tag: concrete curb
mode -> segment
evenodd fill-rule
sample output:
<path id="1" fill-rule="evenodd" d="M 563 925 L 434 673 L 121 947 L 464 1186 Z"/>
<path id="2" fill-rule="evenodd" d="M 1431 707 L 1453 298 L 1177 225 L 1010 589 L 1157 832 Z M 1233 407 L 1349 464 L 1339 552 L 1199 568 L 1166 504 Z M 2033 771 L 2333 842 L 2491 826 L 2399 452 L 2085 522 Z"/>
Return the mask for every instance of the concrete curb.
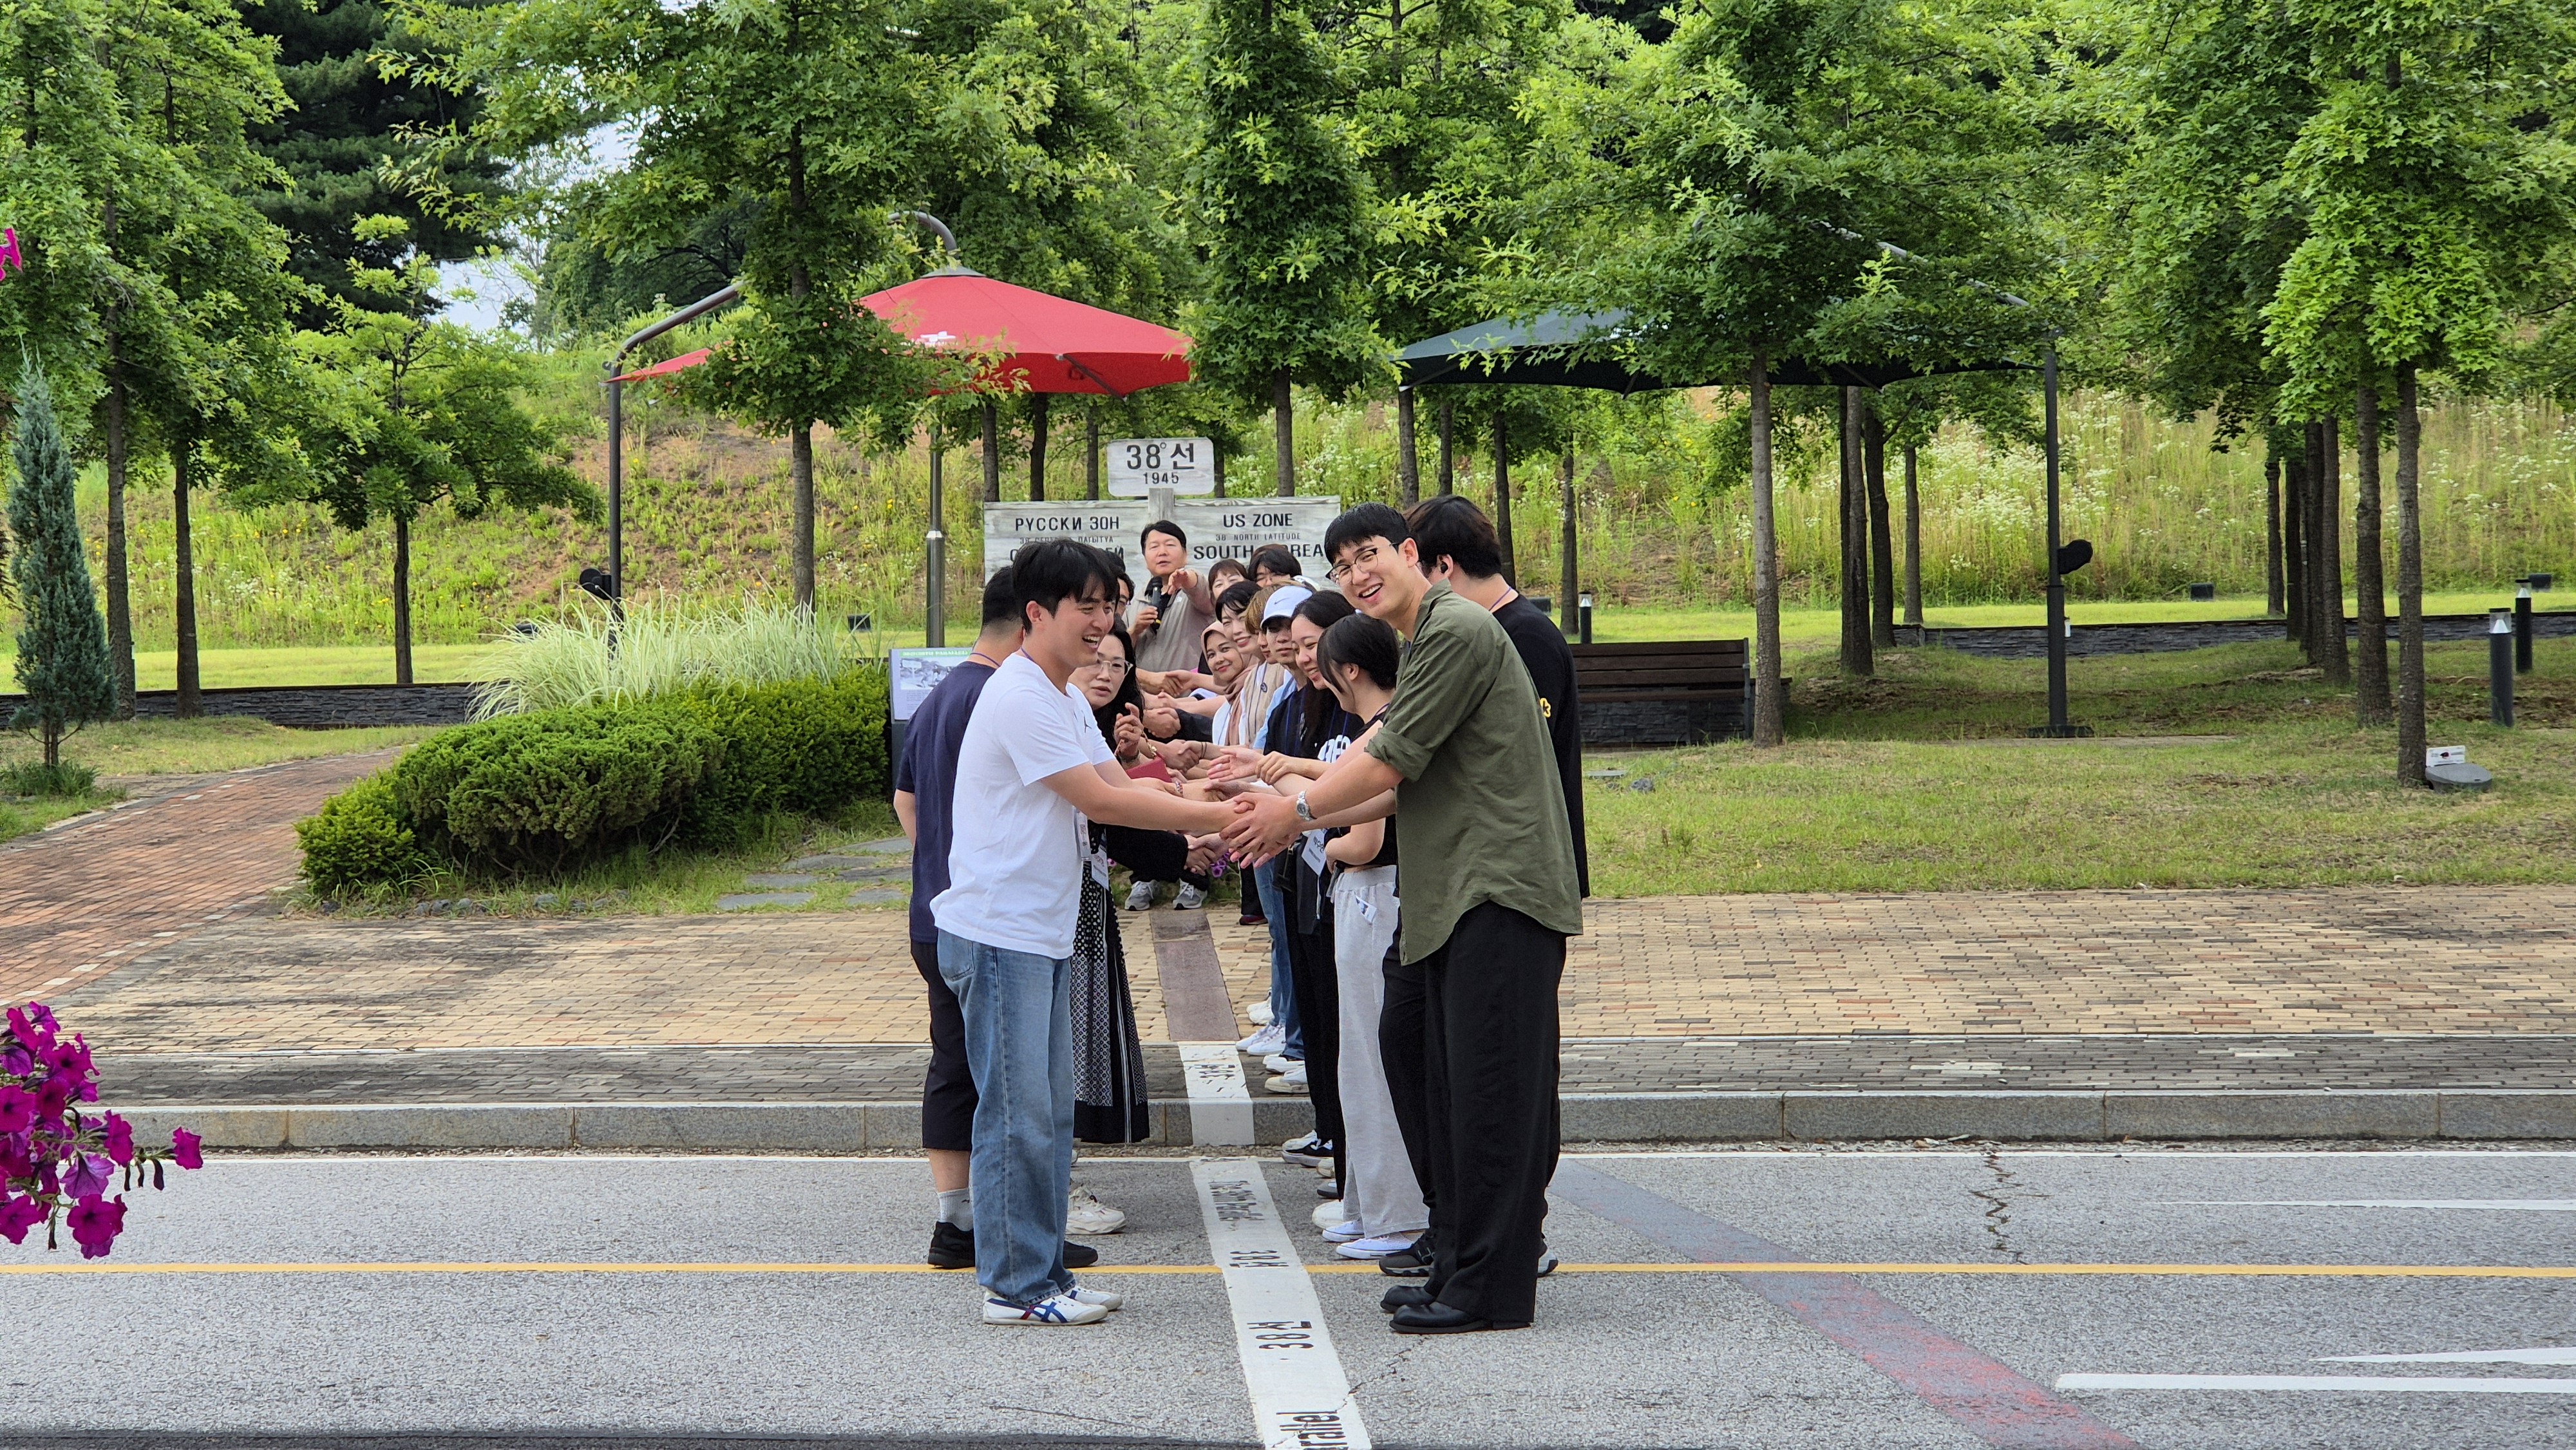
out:
<path id="1" fill-rule="evenodd" d="M 1999 1141 L 2072 1141 L 2256 1139 L 2519 1140 L 2576 1139 L 2576 1089 L 2356 1091 L 1877 1092 L 1811 1091 L 1569 1095 L 1562 1100 L 1562 1136 L 1569 1142 L 1748 1141 L 1854 1141 L 1959 1137 Z M 849 1151 L 920 1147 L 918 1102 L 632 1103 L 151 1106 L 122 1110 L 146 1143 L 165 1141 L 172 1127 L 191 1128 L 213 1149 L 567 1149 Z M 1256 1141 L 1276 1145 L 1311 1128 L 1311 1110 L 1303 1099 L 1269 1098 L 1253 1102 Z M 1185 1147 L 1192 1142 L 1188 1101 L 1152 1103 L 1153 1143 Z"/>

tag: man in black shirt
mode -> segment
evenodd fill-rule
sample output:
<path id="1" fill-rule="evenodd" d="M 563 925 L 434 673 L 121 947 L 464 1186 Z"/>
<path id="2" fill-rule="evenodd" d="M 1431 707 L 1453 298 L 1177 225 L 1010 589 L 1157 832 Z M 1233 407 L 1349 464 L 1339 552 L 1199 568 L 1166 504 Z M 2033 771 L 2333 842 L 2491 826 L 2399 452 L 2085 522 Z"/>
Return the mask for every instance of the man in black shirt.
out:
<path id="1" fill-rule="evenodd" d="M 1579 893 L 1589 895 L 1588 865 L 1583 818 L 1579 700 L 1573 657 L 1560 629 L 1501 576 L 1500 538 L 1480 508 L 1464 495 L 1446 494 L 1422 500 L 1405 513 L 1423 572 L 1434 582 L 1446 582 L 1455 595 L 1488 609 L 1502 627 L 1532 679 L 1547 720 L 1571 833 Z M 1380 1031 L 1383 1061 L 1396 1116 L 1426 1200 L 1432 1198 L 1433 1168 L 1429 1153 L 1429 1088 L 1420 1046 L 1424 1036 L 1425 983 L 1419 971 L 1404 967 L 1391 952 L 1386 959 L 1386 989 Z M 1401 1276 L 1428 1275 L 1433 1253 L 1432 1234 L 1425 1234 L 1412 1250 L 1379 1261 L 1383 1271 Z M 1431 1203 L 1435 1235 L 1442 1217 L 1436 1201 Z M 1411 1289 L 1390 1292 L 1391 1306 L 1399 1294 L 1419 1294 Z"/>

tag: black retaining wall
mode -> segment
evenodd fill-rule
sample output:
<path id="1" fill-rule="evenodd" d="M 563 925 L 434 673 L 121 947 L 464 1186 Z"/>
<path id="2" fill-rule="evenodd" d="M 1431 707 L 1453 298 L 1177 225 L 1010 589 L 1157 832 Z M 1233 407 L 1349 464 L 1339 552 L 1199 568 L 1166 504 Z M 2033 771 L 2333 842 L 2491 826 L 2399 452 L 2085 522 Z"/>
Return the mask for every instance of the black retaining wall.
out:
<path id="1" fill-rule="evenodd" d="M 2071 656 L 2177 652 L 2228 644 L 2285 640 L 2284 622 L 2264 620 L 2073 625 L 2067 649 Z M 1989 627 L 1948 629 L 1899 626 L 1896 631 L 1898 645 L 1930 645 L 1990 658 L 2041 658 L 2047 654 L 2044 626 Z M 2424 620 L 2425 638 L 2434 642 L 2477 639 L 2487 634 L 2487 615 L 2428 615 Z M 2539 637 L 2576 637 L 2576 610 L 2535 613 L 2534 632 Z M 2395 640 L 2398 626 L 2392 615 L 2388 623 L 2388 638 Z M 2346 620 L 2347 637 L 2357 637 L 2357 623 Z"/>
<path id="2" fill-rule="evenodd" d="M 472 720 L 473 685 L 441 682 L 437 684 L 261 687 L 204 689 L 200 693 L 202 713 L 211 716 L 245 716 L 292 728 L 319 728 L 458 724 Z M 171 690 L 137 691 L 137 716 L 145 718 L 175 718 L 177 693 Z M 20 695 L 0 695 L 0 720 L 5 720 L 23 700 Z"/>

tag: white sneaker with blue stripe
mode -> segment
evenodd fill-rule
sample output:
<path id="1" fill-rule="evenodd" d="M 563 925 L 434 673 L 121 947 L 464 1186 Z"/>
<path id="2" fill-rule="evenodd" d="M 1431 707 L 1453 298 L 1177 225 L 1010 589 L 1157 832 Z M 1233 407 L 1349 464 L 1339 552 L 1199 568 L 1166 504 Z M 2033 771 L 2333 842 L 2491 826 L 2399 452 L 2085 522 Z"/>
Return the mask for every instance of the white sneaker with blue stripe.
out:
<path id="1" fill-rule="evenodd" d="M 1039 1327 L 1058 1327 L 1097 1324 L 1105 1320 L 1111 1312 L 1111 1306 L 1083 1302 L 1079 1288 L 1071 1292 L 1054 1295 L 1034 1304 L 1021 1305 L 999 1297 L 987 1297 L 983 1310 L 983 1323 L 987 1325 Z"/>

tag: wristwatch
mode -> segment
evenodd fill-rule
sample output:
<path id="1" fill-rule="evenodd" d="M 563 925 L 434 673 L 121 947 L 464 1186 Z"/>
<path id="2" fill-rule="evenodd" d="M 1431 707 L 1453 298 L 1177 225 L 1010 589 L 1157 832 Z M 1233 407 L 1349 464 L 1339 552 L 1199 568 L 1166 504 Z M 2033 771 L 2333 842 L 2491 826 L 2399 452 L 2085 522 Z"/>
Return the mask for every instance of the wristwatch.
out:
<path id="1" fill-rule="evenodd" d="M 1295 813 L 1298 819 L 1302 821 L 1311 822 L 1315 819 L 1308 802 L 1306 793 L 1302 790 L 1295 799 Z"/>

